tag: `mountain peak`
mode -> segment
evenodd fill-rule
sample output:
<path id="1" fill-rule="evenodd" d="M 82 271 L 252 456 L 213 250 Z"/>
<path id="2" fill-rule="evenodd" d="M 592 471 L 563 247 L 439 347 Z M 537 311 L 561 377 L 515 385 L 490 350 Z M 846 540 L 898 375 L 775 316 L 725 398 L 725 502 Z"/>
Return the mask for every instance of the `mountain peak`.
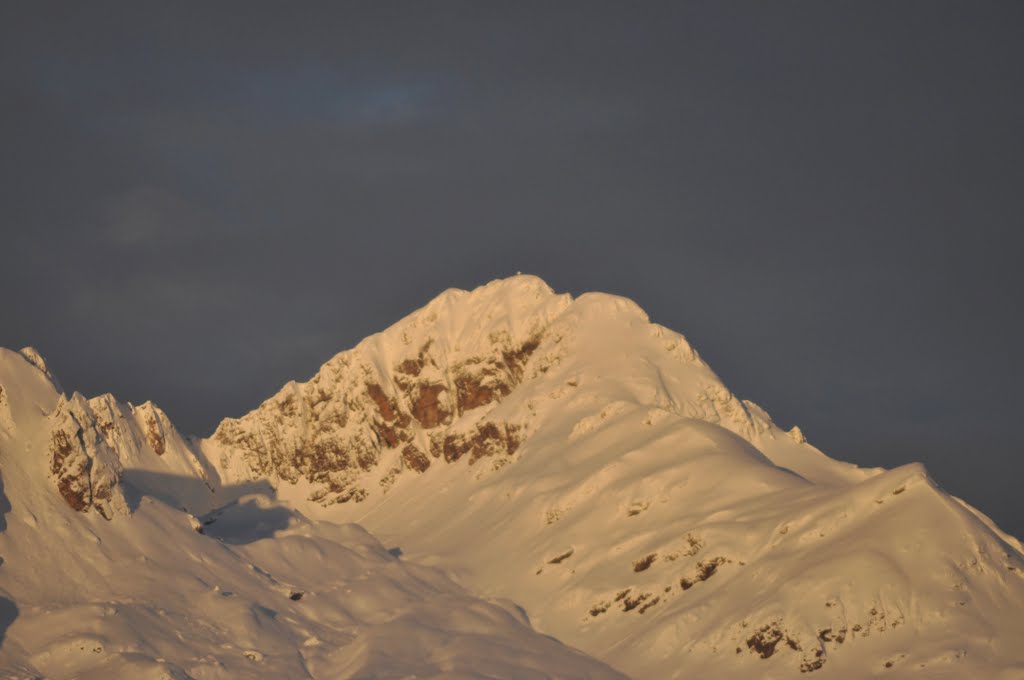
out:
<path id="1" fill-rule="evenodd" d="M 555 291 L 541 278 L 535 275 L 518 273 L 509 277 L 495 279 L 469 290 L 457 288 L 450 288 L 441 293 L 438 297 L 443 297 L 447 295 L 464 296 L 462 295 L 478 296 L 500 294 L 511 294 L 521 298 L 548 296 L 556 295 Z"/>
<path id="2" fill-rule="evenodd" d="M 632 316 L 645 323 L 650 322 L 647 313 L 633 300 L 617 295 L 594 291 L 584 293 L 575 299 L 569 293 L 557 294 L 550 285 L 538 276 L 520 273 L 506 278 L 496 279 L 469 290 L 449 288 L 438 295 L 411 316 L 424 314 L 449 313 L 455 308 L 465 308 L 476 311 L 483 307 L 500 307 L 512 310 L 524 311 L 548 304 L 553 300 L 559 300 L 563 305 L 574 303 L 589 310 L 588 314 L 606 314 L 614 316 Z"/>
<path id="3" fill-rule="evenodd" d="M 442 292 L 421 308 L 408 315 L 380 333 L 369 337 L 364 342 L 387 347 L 389 351 L 401 346 L 429 341 L 452 348 L 484 344 L 495 334 L 521 335 L 535 332 L 537 327 L 546 324 L 573 301 L 569 294 L 557 294 L 539 277 L 528 275 L 517 275 L 504 279 L 498 279 L 470 290 L 451 288 Z"/>
<path id="4" fill-rule="evenodd" d="M 557 294 L 538 276 L 519 275 L 490 282 L 470 291 L 449 289 L 396 323 L 330 359 L 308 383 L 291 382 L 248 415 L 223 421 L 203 446 L 219 464 L 227 481 L 240 482 L 266 477 L 306 490 L 307 498 L 323 504 L 358 502 L 385 495 L 399 477 L 424 473 L 431 465 L 488 459 L 497 468 L 515 460 L 521 444 L 585 381 L 593 399 L 634 404 L 720 425 L 761 448 L 772 460 L 810 479 L 842 481 L 871 473 L 831 460 L 802 441 L 783 436 L 764 411 L 733 396 L 681 335 L 649 321 L 647 314 L 632 300 L 603 293 Z"/>

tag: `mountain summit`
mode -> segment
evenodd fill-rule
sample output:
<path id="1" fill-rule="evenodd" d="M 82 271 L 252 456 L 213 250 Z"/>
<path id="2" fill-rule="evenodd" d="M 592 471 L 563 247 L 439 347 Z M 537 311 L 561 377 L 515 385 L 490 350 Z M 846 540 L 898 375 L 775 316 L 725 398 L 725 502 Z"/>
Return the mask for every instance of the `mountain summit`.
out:
<path id="1" fill-rule="evenodd" d="M 295 484 L 301 480 L 314 487 L 309 499 L 325 505 L 361 501 L 384 492 L 403 472 L 422 473 L 435 461 L 452 464 L 465 457 L 470 466 L 485 458 L 497 466 L 507 463 L 548 414 L 541 404 L 563 404 L 570 392 L 590 394 L 606 391 L 611 402 L 642 404 L 668 413 L 716 424 L 753 443 L 769 458 L 812 481 L 838 484 L 866 478 L 870 473 L 829 459 L 805 443 L 798 430 L 785 437 L 762 409 L 731 394 L 681 335 L 652 323 L 632 300 L 593 292 L 576 299 L 555 293 L 537 277 L 521 275 L 493 282 L 474 291 L 448 290 L 413 314 L 328 361 L 309 382 L 289 384 L 247 416 L 223 421 L 206 446 L 231 480 L 271 477 Z"/>
<path id="2" fill-rule="evenodd" d="M 798 428 L 783 432 L 757 404 L 735 397 L 681 335 L 656 324 L 632 301 L 607 294 L 558 295 L 537 277 L 516 276 L 469 291 L 449 290 L 389 328 L 330 359 L 308 382 L 288 384 L 249 414 L 223 421 L 208 440 L 183 439 L 158 407 L 121 405 L 112 397 L 62 397 L 38 359 L 9 352 L 0 357 L 0 462 L 16 517 L 36 516 L 30 505 L 60 506 L 61 525 L 122 537 L 153 517 L 189 528 L 188 551 L 200 561 L 219 546 L 244 544 L 278 566 L 294 563 L 297 534 L 321 541 L 335 522 L 357 523 L 383 539 L 402 565 L 430 565 L 489 602 L 516 602 L 530 619 L 514 632 L 523 648 L 538 654 L 529 624 L 637 678 L 790 676 L 814 672 L 823 677 L 1020 677 L 1024 672 L 1024 556 L 1021 544 L 967 504 L 944 493 L 917 463 L 890 470 L 864 469 L 831 459 L 808 443 Z M 13 570 L 40 597 L 60 590 L 59 578 Z M 552 667 L 584 669 L 584 657 L 550 649 Z M 302 578 L 335 577 L 340 564 L 321 559 Z M 0 588 L 17 593 L 10 571 L 0 565 Z M 75 568 L 86 579 L 103 548 Z M 7 531 L 0 538 L 0 555 L 9 550 Z M 396 654 L 383 641 L 376 654 Z"/>

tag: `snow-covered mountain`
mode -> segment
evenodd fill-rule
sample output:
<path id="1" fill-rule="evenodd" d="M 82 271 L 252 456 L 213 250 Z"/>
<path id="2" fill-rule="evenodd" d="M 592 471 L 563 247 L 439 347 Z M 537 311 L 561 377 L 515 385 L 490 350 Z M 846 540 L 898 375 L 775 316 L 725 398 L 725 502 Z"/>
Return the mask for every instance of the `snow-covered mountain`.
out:
<path id="1" fill-rule="evenodd" d="M 89 602 L 131 602 L 155 621 L 157 608 L 188 617 L 189 607 L 164 605 L 231 588 L 231 612 L 263 607 L 276 612 L 260 644 L 231 642 L 252 624 L 208 610 L 221 647 L 184 642 L 144 648 L 145 634 L 125 648 L 155 664 L 160 657 L 195 677 L 219 677 L 194 659 L 231 660 L 256 674 L 288 659 L 305 667 L 289 676 L 338 677 L 314 659 L 347 659 L 355 651 L 331 652 L 347 634 L 376 640 L 366 677 L 478 669 L 467 660 L 483 648 L 465 639 L 479 625 L 480 643 L 506 650 L 479 657 L 506 664 L 487 677 L 530 677 L 525 668 L 541 668 L 558 677 L 598 677 L 610 670 L 531 631 L 530 625 L 636 678 L 765 677 L 1024 677 L 1024 556 L 1021 544 L 968 505 L 939 490 L 920 465 L 868 470 L 830 459 L 805 441 L 799 429 L 781 431 L 761 408 L 732 394 L 681 335 L 652 323 L 633 302 L 606 294 L 558 295 L 536 277 L 518 276 L 468 291 L 449 290 L 413 314 L 328 361 L 310 381 L 290 384 L 249 414 L 223 422 L 208 440 L 184 440 L 156 406 L 125 407 L 112 398 L 61 397 L 39 356 L 32 353 L 2 355 L 0 410 L 0 468 L 13 511 L 0 540 L 0 584 L 21 611 L 23 601 L 54 616 L 83 602 L 46 595 L 97 587 L 97 563 L 115 575 L 119 541 L 130 544 L 167 586 L 157 600 L 135 575 L 90 596 Z M 435 607 L 438 589 L 468 611 L 506 612 L 505 629 L 476 621 L 453 630 L 445 616 L 415 615 L 415 633 L 398 611 Z M 47 675 L 43 655 L 23 649 L 35 616 L 20 611 L 0 652 Z M 435 665 L 427 644 L 409 647 L 390 634 L 429 640 L 435 628 L 465 655 L 450 669 Z M 367 582 L 354 584 L 350 565 L 330 551 L 359 554 Z M 35 507 L 47 507 L 48 531 L 20 529 Z M 445 586 L 426 592 L 404 585 L 423 571 Z M 70 570 L 31 570 L 23 555 L 53 562 L 53 554 Z M 267 591 L 318 594 L 267 605 Z M 324 644 L 304 646 L 311 619 L 330 628 L 313 636 Z M 403 556 L 397 560 L 373 539 L 346 522 L 362 525 Z M 173 640 L 180 618 L 150 633 Z M 361 597 L 374 602 L 375 617 L 350 602 Z M 406 627 L 380 633 L 398 617 Z"/>
<path id="2" fill-rule="evenodd" d="M 35 351 L 0 352 L 0 678 L 155 679 L 493 677 L 622 678 L 618 672 L 532 629 L 523 611 L 509 600 L 477 598 L 435 568 L 409 563 L 357 525 L 308 520 L 299 509 L 279 504 L 266 481 L 227 486 L 154 405 L 123 405 L 108 395 L 91 400 L 62 397 Z"/>

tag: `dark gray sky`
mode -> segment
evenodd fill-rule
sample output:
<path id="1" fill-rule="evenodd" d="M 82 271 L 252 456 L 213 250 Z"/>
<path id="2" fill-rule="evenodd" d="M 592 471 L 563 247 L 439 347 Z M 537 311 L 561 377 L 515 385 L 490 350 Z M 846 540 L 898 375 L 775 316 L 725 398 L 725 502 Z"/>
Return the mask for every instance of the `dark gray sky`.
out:
<path id="1" fill-rule="evenodd" d="M 559 291 L 603 290 L 632 297 L 657 321 L 685 333 L 734 391 L 763 405 L 783 427 L 799 423 L 815 443 L 833 456 L 873 466 L 922 460 L 942 486 L 975 504 L 1017 535 L 1024 535 L 1021 368 L 1024 194 L 1024 4 L 1015 2 L 813 2 L 763 3 L 346 3 L 85 3 L 3 2 L 0 6 L 0 346 L 38 345 L 68 389 L 159 402 L 185 431 L 207 434 L 221 417 L 242 414 L 290 379 L 307 379 L 322 362 L 452 286 L 468 288 L 519 270 L 540 275 Z"/>

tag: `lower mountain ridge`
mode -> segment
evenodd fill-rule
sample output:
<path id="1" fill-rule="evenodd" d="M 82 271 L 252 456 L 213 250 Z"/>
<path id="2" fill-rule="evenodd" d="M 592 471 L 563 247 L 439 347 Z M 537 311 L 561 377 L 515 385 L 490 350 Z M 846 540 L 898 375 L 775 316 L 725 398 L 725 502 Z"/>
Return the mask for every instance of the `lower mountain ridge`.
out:
<path id="1" fill-rule="evenodd" d="M 632 301 L 604 294 L 558 295 L 536 277 L 516 276 L 467 291 L 454 290 L 327 362 L 307 383 L 291 383 L 247 415 L 223 421 L 209 439 L 184 438 L 155 404 L 124 405 L 112 397 L 65 397 L 37 351 L 0 352 L 0 588 L 0 669 L 5 677 L 617 677 L 656 678 L 689 677 L 1024 677 L 1024 547 L 978 511 L 940 490 L 918 463 L 890 470 L 864 469 L 831 459 L 810 445 L 798 428 L 782 431 L 761 408 L 732 394 L 681 335 L 654 323 Z"/>

